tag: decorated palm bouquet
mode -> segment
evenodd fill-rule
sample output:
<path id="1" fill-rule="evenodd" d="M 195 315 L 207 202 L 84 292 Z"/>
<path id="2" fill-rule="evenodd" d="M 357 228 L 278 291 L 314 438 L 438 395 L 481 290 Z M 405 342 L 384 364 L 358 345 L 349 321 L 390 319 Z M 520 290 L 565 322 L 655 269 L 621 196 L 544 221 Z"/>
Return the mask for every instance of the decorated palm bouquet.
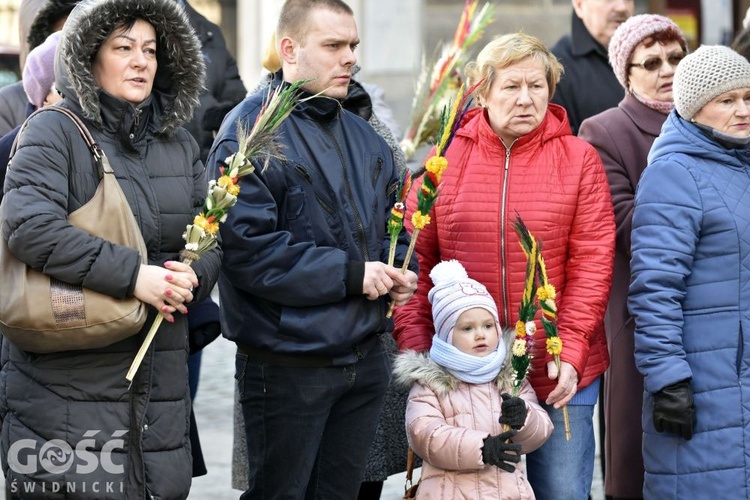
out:
<path id="1" fill-rule="evenodd" d="M 415 86 L 415 93 L 412 103 L 412 111 L 411 122 L 401 143 L 401 147 L 407 160 L 412 158 L 417 148 L 424 145 L 437 142 L 441 127 L 441 110 L 445 103 L 455 98 L 462 84 L 457 69 L 465 64 L 470 48 L 480 39 L 486 27 L 493 21 L 494 7 L 487 1 L 480 9 L 478 0 L 466 0 L 462 14 L 451 43 L 437 49 L 441 54 L 430 61 L 423 58 L 421 70 Z"/>
<path id="2" fill-rule="evenodd" d="M 513 393 L 517 394 L 527 376 L 531 361 L 530 344 L 536 331 L 535 317 L 538 310 L 542 310 L 541 320 L 545 332 L 547 352 L 552 355 L 559 374 L 560 368 L 560 356 L 563 345 L 558 333 L 556 322 L 557 312 L 555 287 L 549 282 L 541 246 L 541 241 L 537 241 L 528 229 L 518 213 L 513 224 L 514 229 L 519 237 L 520 243 L 527 260 L 525 286 L 519 310 L 519 319 L 516 325 L 516 336 L 512 350 L 512 366 L 514 370 Z M 567 405 L 562 405 L 564 419 L 566 439 L 570 441 L 571 435 Z"/>
<path id="3" fill-rule="evenodd" d="M 537 290 L 537 262 L 538 248 L 535 240 L 531 235 L 520 217 L 516 217 L 513 227 L 519 237 L 521 246 L 527 258 L 524 289 L 519 310 L 519 319 L 515 326 L 515 337 L 512 348 L 512 357 L 511 361 L 513 370 L 512 395 L 517 396 L 520 392 L 529 370 L 531 362 L 531 349 L 536 328 L 534 319 L 539 308 L 535 299 Z"/>
<path id="4" fill-rule="evenodd" d="M 406 273 L 420 230 L 430 223 L 429 213 L 438 197 L 441 178 L 448 166 L 448 162 L 444 155 L 452 141 L 465 113 L 469 109 L 471 102 L 471 95 L 479 83 L 466 90 L 462 84 L 454 102 L 444 107 L 441 113 L 440 127 L 434 154 L 427 159 L 424 166 L 423 180 L 417 195 L 417 208 L 411 217 L 413 229 L 409 246 L 401 268 L 402 273 Z M 398 199 L 391 212 L 389 223 L 390 243 L 389 264 L 393 265 L 390 256 L 394 254 L 397 237 L 401 230 L 405 214 L 405 200 L 411 185 L 411 174 L 406 171 Z M 386 317 L 391 317 L 395 303 L 392 302 Z"/>
<path id="5" fill-rule="evenodd" d="M 271 159 L 283 158 L 280 144 L 276 140 L 278 129 L 283 122 L 292 112 L 298 101 L 301 86 L 308 80 L 301 80 L 286 86 L 280 86 L 274 89 L 269 88 L 268 94 L 260 111 L 253 125 L 249 130 L 238 122 L 237 134 L 238 150 L 224 161 L 225 167 L 220 168 L 220 177 L 209 182 L 207 194 L 201 211 L 187 227 L 183 236 L 186 243 L 180 254 L 181 263 L 191 264 L 218 245 L 218 226 L 226 220 L 228 210 L 236 204 L 240 190 L 239 179 L 254 172 L 255 168 L 253 161 L 261 161 L 264 170 Z M 164 317 L 158 314 L 125 377 L 131 383 Z"/>

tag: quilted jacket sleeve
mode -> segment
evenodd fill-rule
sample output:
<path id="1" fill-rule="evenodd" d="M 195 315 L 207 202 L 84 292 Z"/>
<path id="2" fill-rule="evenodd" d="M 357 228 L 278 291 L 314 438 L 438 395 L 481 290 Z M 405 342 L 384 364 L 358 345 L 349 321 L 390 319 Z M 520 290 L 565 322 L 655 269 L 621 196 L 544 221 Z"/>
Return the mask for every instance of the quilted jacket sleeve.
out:
<path id="1" fill-rule="evenodd" d="M 668 385 L 693 377 L 687 360 L 682 338 L 683 313 L 682 304 L 687 290 L 686 279 L 691 274 L 696 247 L 699 239 L 703 215 L 698 188 L 694 179 L 681 165 L 668 160 L 652 164 L 645 171 L 638 187 L 633 220 L 633 254 L 631 262 L 632 278 L 629 293 L 629 308 L 635 319 L 635 351 L 636 363 L 644 378 L 645 389 L 653 394 Z"/>
<path id="2" fill-rule="evenodd" d="M 415 383 L 410 392 L 406 412 L 406 421 L 407 435 L 410 445 L 419 456 L 435 467 L 447 470 L 474 470 L 483 468 L 485 464 L 482 459 L 483 441 L 490 433 L 449 425 L 445 418 L 440 410 L 440 404 L 436 395 L 430 388 Z"/>
<path id="3" fill-rule="evenodd" d="M 588 359 L 590 337 L 601 328 L 610 291 L 614 260 L 615 230 L 613 208 L 607 180 L 600 158 L 592 146 L 584 143 L 583 168 L 580 179 L 578 199 L 568 241 L 568 257 L 565 270 L 566 280 L 564 295 L 558 306 L 559 310 L 557 321 L 559 333 L 564 345 L 560 359 L 573 365 L 581 378 Z"/>

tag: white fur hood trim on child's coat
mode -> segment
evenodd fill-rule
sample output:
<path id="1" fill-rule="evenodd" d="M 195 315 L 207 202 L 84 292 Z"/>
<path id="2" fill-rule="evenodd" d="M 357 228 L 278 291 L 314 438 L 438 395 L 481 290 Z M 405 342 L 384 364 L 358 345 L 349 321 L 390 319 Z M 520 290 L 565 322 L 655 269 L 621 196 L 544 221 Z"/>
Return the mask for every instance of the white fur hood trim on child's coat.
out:
<path id="1" fill-rule="evenodd" d="M 410 388 L 414 383 L 429 387 L 439 396 L 444 396 L 449 392 L 456 389 L 462 382 L 444 368 L 433 361 L 427 352 L 418 352 L 409 350 L 397 355 L 394 361 L 393 372 L 396 383 Z M 495 381 L 496 386 L 503 392 L 510 392 L 513 373 L 509 355 Z"/>

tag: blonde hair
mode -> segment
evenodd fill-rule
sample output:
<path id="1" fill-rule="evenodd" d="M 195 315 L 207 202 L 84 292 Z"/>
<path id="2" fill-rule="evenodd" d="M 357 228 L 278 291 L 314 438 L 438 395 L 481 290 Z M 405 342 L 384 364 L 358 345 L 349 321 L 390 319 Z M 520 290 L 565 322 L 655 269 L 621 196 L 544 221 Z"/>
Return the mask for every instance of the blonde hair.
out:
<path id="1" fill-rule="evenodd" d="M 281 63 L 277 45 L 277 41 L 275 32 L 271 34 L 271 38 L 262 58 L 262 64 L 265 69 L 271 73 L 274 73 L 281 68 Z"/>
<path id="2" fill-rule="evenodd" d="M 475 61 L 468 64 L 464 70 L 470 87 L 483 79 L 482 83 L 476 90 L 477 96 L 486 97 L 494 79 L 496 71 L 509 67 L 529 57 L 533 57 L 544 64 L 550 100 L 554 94 L 556 86 L 563 73 L 563 67 L 552 52 L 536 37 L 519 32 L 499 36 L 487 44 L 480 52 Z"/>

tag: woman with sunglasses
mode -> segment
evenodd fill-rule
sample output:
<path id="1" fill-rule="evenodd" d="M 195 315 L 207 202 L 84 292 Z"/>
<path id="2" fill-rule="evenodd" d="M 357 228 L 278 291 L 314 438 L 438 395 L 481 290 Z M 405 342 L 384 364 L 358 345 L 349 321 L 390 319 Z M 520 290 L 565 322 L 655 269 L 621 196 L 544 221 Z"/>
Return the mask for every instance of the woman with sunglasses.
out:
<path id="1" fill-rule="evenodd" d="M 609 473 L 605 473 L 605 494 L 614 498 L 631 499 L 641 498 L 644 472 L 641 450 L 641 423 L 632 417 L 632 408 L 641 408 L 643 383 L 634 361 L 633 320 L 627 309 L 627 296 L 630 279 L 630 236 L 635 190 L 642 172 L 647 164 L 647 155 L 668 114 L 673 108 L 672 86 L 676 67 L 687 51 L 686 39 L 675 23 L 664 16 L 645 14 L 632 17 L 616 29 L 609 46 L 609 60 L 619 81 L 626 90 L 626 95 L 616 108 L 610 109 L 583 121 L 578 136 L 594 146 L 601 156 L 608 178 L 614 205 L 617 229 L 615 268 L 605 326 L 611 361 L 604 383 L 605 438 L 604 443 L 605 462 Z"/>
<path id="2" fill-rule="evenodd" d="M 675 110 L 668 117 L 649 153 L 647 166 L 637 187 L 632 224 L 632 273 L 628 304 L 635 322 L 635 361 L 644 378 L 643 420 L 644 498 L 750 499 L 750 466 L 747 459 L 750 453 L 750 260 L 750 62 L 726 46 L 702 46 L 679 63 L 674 78 Z"/>

